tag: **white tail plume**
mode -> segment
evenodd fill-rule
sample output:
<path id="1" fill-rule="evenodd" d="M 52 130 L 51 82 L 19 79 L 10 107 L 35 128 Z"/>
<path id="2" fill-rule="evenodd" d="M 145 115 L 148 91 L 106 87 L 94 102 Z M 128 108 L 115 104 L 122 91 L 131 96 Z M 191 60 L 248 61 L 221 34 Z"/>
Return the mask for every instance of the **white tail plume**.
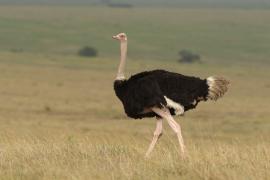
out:
<path id="1" fill-rule="evenodd" d="M 209 87 L 208 91 L 208 95 L 207 98 L 213 100 L 217 101 L 216 100 L 221 97 L 227 92 L 229 83 L 230 83 L 229 81 L 221 77 L 218 77 L 212 76 L 207 78 L 207 83 Z"/>

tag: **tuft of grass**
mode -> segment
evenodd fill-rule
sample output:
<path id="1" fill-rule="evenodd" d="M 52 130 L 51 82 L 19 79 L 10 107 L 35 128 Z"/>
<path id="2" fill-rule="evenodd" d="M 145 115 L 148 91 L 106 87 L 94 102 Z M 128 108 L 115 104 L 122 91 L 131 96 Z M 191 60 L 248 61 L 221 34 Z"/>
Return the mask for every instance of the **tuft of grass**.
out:
<path id="1" fill-rule="evenodd" d="M 4 179 L 109 179 L 175 179 L 179 178 L 184 179 L 246 179 L 247 177 L 253 179 L 267 179 L 270 175 L 268 170 L 270 158 L 269 153 L 270 145 L 265 143 L 257 143 L 252 146 L 233 140 L 233 143 L 223 143 L 212 141 L 206 143 L 202 141 L 198 142 L 189 143 L 189 156 L 183 160 L 176 152 L 175 144 L 165 140 L 168 146 L 158 146 L 150 159 L 143 159 L 144 152 L 140 140 L 135 140 L 130 137 L 125 137 L 125 141 L 117 142 L 101 137 L 92 142 L 91 136 L 67 138 L 61 138 L 50 136 L 44 139 L 33 137 L 16 137 L 16 140 L 10 142 L 10 138 L 2 136 L 1 143 L 6 142 L 5 147 L 1 149 L 0 177 Z"/>

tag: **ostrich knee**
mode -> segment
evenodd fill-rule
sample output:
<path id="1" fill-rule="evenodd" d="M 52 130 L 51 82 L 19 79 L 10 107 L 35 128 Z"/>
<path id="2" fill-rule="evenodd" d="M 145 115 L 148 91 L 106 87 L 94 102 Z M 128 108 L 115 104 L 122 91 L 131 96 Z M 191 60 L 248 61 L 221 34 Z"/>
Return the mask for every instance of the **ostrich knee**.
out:
<path id="1" fill-rule="evenodd" d="M 163 132 L 162 134 L 162 129 L 159 129 L 154 132 L 154 137 L 158 139 L 162 136 Z"/>
<path id="2" fill-rule="evenodd" d="M 156 128 L 154 132 L 154 135 L 151 143 L 150 144 L 150 145 L 146 153 L 145 157 L 149 157 L 150 154 L 154 148 L 155 145 L 160 137 L 161 137 L 162 133 L 162 119 L 157 119 L 157 123 Z"/>

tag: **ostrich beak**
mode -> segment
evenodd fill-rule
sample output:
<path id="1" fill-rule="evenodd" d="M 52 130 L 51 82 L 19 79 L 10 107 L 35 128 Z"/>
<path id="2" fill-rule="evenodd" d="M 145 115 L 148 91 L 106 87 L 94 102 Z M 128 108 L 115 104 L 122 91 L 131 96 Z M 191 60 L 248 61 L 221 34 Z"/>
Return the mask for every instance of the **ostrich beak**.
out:
<path id="1" fill-rule="evenodd" d="M 113 39 L 117 39 L 117 36 L 112 36 Z"/>

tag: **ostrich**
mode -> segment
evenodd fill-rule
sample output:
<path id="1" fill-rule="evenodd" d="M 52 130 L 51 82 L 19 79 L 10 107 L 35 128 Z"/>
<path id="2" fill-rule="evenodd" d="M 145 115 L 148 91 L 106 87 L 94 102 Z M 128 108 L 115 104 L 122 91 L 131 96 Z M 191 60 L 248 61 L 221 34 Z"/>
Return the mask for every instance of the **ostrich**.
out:
<path id="1" fill-rule="evenodd" d="M 170 72 L 163 70 L 155 70 L 142 72 L 134 75 L 127 80 L 124 75 L 124 70 L 126 62 L 127 50 L 127 35 L 123 32 L 112 37 L 120 42 L 120 62 L 116 78 L 114 82 L 114 88 L 116 95 L 122 103 L 126 114 L 130 117 L 136 119 L 140 119 L 146 117 L 156 117 L 156 127 L 153 138 L 145 155 L 148 158 L 156 143 L 162 134 L 162 123 L 164 118 L 176 134 L 180 145 L 180 153 L 183 157 L 185 154 L 185 148 L 180 125 L 174 120 L 173 115 L 183 115 L 185 111 L 195 108 L 200 101 L 216 100 L 224 95 L 228 88 L 229 81 L 221 77 L 212 76 L 205 79 L 201 79 L 196 77 L 186 76 L 181 74 Z"/>

